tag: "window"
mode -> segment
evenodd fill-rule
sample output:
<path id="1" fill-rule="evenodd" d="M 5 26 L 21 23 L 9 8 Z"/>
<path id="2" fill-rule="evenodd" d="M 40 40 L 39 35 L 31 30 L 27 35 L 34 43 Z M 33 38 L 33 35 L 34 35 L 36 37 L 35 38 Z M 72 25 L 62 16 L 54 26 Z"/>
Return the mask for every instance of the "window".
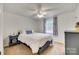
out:
<path id="1" fill-rule="evenodd" d="M 45 33 L 53 34 L 53 19 L 46 19 L 45 26 Z"/>
<path id="2" fill-rule="evenodd" d="M 58 35 L 58 26 L 57 21 L 57 17 L 52 17 L 54 18 L 46 19 L 44 21 L 44 29 L 45 33 L 53 34 L 54 35 Z"/>

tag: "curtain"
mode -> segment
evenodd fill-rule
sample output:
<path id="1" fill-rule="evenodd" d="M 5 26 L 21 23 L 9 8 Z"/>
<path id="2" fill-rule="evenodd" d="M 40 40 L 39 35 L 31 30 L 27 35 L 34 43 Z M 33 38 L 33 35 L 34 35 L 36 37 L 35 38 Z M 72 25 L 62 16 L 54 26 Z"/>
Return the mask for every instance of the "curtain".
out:
<path id="1" fill-rule="evenodd" d="M 57 16 L 53 17 L 53 35 L 56 35 L 57 37 L 58 33 L 58 25 Z"/>
<path id="2" fill-rule="evenodd" d="M 46 19 L 44 17 L 43 22 L 43 31 L 45 34 L 45 27 Z"/>

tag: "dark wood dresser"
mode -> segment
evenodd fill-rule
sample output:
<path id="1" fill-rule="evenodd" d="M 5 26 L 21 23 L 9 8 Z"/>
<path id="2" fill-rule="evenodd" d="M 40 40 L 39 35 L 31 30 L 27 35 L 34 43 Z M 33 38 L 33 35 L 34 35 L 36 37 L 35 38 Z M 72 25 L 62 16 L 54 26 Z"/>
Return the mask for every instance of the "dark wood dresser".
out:
<path id="1" fill-rule="evenodd" d="M 66 31 L 65 34 L 65 54 L 68 55 L 79 55 L 79 32 L 71 31 Z"/>

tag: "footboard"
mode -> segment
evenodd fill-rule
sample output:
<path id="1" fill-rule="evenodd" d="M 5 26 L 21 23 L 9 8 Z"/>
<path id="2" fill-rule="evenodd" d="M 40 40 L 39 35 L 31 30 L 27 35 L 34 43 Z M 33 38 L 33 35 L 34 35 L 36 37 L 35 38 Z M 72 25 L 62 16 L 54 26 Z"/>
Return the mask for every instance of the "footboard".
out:
<path id="1" fill-rule="evenodd" d="M 37 54 L 40 55 L 40 53 L 44 51 L 44 50 L 50 46 L 51 43 L 52 45 L 52 39 L 51 41 L 47 41 L 44 45 L 45 46 L 40 47 Z"/>

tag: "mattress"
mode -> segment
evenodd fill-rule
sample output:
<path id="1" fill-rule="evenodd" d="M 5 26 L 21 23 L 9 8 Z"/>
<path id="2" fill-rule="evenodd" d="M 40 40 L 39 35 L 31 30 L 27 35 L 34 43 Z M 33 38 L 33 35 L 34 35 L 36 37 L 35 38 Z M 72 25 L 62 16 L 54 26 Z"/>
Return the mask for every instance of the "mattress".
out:
<path id="1" fill-rule="evenodd" d="M 53 40 L 51 35 L 47 34 L 39 33 L 34 33 L 32 34 L 20 34 L 18 38 L 18 40 L 19 40 L 24 43 L 26 43 L 29 47 L 30 45 L 30 49 L 31 48 L 33 53 L 37 53 L 40 47 L 41 47 L 48 41 L 49 41 Z"/>

